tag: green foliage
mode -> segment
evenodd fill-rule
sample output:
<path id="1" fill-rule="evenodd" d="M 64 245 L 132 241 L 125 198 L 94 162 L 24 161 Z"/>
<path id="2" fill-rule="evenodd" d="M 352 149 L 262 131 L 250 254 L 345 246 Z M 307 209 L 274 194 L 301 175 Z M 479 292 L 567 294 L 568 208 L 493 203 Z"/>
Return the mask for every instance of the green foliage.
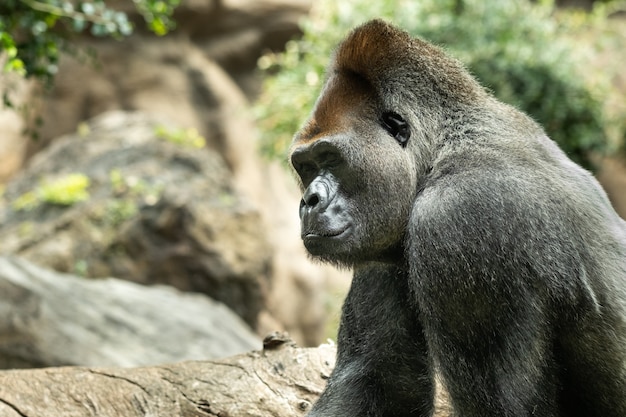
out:
<path id="1" fill-rule="evenodd" d="M 155 132 L 156 137 L 181 146 L 201 149 L 206 146 L 206 141 L 204 137 L 200 135 L 196 128 L 170 128 L 161 125 L 156 127 Z"/>
<path id="2" fill-rule="evenodd" d="M 113 226 L 118 226 L 135 216 L 139 212 L 139 208 L 137 204 L 134 200 L 127 198 L 117 198 L 106 202 L 105 212 L 102 220 L 107 224 Z"/>
<path id="3" fill-rule="evenodd" d="M 180 4 L 180 0 L 134 0 L 135 5 L 146 21 L 149 29 L 158 36 L 166 35 L 169 31 L 175 27 L 175 23 L 171 18 L 176 7 Z"/>
<path id="4" fill-rule="evenodd" d="M 293 135 L 312 107 L 323 81 L 323 70 L 335 45 L 353 27 L 374 17 L 381 17 L 420 37 L 439 45 L 465 63 L 472 73 L 500 99 L 522 109 L 542 124 L 550 136 L 576 161 L 590 168 L 590 151 L 606 151 L 605 127 L 608 122 L 603 115 L 601 98 L 608 84 L 608 77 L 584 77 L 585 66 L 581 59 L 585 51 L 566 37 L 570 21 L 563 17 L 556 18 L 552 2 L 530 2 L 526 0 L 501 0 L 495 1 L 473 0 L 391 0 L 376 2 L 361 0 L 334 1 L 324 0 L 315 4 L 318 8 L 311 18 L 303 22 L 303 37 L 289 44 L 284 53 L 264 56 L 258 65 L 270 74 L 257 107 L 257 115 L 262 131 L 262 149 L 267 154 L 275 156 L 283 155 Z M 590 21 L 602 18 L 595 14 L 584 19 Z"/>
<path id="5" fill-rule="evenodd" d="M 103 212 L 98 216 L 100 220 L 111 226 L 117 226 L 135 216 L 139 211 L 139 205 L 144 204 L 151 205 L 156 204 L 162 193 L 163 187 L 158 185 L 152 184 L 140 178 L 130 175 L 124 174 L 121 169 L 114 169 L 109 172 L 109 180 L 112 192 L 112 197 L 107 201 Z"/>
<path id="6" fill-rule="evenodd" d="M 122 38 L 131 34 L 134 26 L 129 20 L 125 12 L 118 11 L 109 6 L 113 1 L 95 0 L 1 0 L 0 5 L 0 59 L 4 72 L 15 72 L 27 77 L 33 77 L 44 81 L 49 85 L 56 73 L 60 52 L 71 50 L 70 39 L 72 34 L 87 32 L 96 37 L 107 37 Z M 171 17 L 180 0 L 133 0 L 134 5 L 144 18 L 149 29 L 158 35 L 164 35 L 175 26 Z M 5 105 L 12 106 L 7 90 L 2 94 Z"/>
<path id="7" fill-rule="evenodd" d="M 89 178 L 83 174 L 77 173 L 72 173 L 52 181 L 44 180 L 33 190 L 23 194 L 14 200 L 12 206 L 15 211 L 29 211 L 45 203 L 54 205 L 65 206 L 70 206 L 76 203 L 87 200 L 89 196 L 88 188 L 90 184 Z"/>
<path id="8" fill-rule="evenodd" d="M 160 197 L 163 190 L 163 187 L 157 184 L 153 184 L 143 179 L 130 175 L 124 175 L 120 169 L 114 169 L 109 174 L 110 183 L 113 193 L 116 197 L 131 197 L 129 198 L 141 197 L 141 198 L 145 204 L 155 204 Z"/>

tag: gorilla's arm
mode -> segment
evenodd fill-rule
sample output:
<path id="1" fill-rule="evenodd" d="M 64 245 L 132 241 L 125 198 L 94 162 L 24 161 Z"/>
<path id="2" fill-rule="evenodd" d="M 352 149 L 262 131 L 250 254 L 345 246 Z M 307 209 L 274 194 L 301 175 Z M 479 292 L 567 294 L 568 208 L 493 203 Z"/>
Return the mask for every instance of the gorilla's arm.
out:
<path id="1" fill-rule="evenodd" d="M 350 291 L 344 304 L 341 325 L 338 338 L 338 353 L 336 366 L 325 391 L 308 417 L 329 416 L 430 416 L 433 405 L 434 389 L 424 336 L 413 306 L 409 305 L 411 299 L 406 273 L 394 266 L 382 264 L 369 264 L 356 270 Z"/>

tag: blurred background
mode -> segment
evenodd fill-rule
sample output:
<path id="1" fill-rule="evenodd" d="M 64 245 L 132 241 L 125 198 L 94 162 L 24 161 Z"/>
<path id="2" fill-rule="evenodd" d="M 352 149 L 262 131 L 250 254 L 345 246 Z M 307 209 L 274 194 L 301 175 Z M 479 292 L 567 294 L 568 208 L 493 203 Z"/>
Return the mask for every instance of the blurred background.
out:
<path id="1" fill-rule="evenodd" d="M 378 16 L 441 46 L 464 63 L 494 95 L 532 115 L 574 160 L 596 174 L 622 218 L 626 210 L 626 2 L 611 0 L 532 1 L 528 0 L 343 0 L 6 0 L 0 6 L 0 88 L 5 106 L 0 110 L 0 368 L 81 365 L 135 366 L 192 359 L 212 359 L 260 348 L 261 338 L 271 331 L 286 330 L 299 345 L 315 346 L 335 336 L 341 303 L 349 286 L 350 273 L 310 262 L 300 242 L 298 214 L 299 191 L 285 160 L 291 136 L 308 115 L 324 79 L 324 69 L 335 45 L 353 26 Z"/>

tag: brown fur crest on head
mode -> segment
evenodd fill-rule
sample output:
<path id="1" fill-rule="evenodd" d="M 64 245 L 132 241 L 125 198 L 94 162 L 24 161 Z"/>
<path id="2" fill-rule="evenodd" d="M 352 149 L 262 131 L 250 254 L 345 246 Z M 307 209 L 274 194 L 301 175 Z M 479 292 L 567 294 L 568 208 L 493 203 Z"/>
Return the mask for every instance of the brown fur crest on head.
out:
<path id="1" fill-rule="evenodd" d="M 337 48 L 331 70 L 337 72 L 349 74 L 363 79 L 375 87 L 393 90 L 395 84 L 401 83 L 396 88 L 412 88 L 421 89 L 425 87 L 442 95 L 463 101 L 472 100 L 484 93 L 483 89 L 458 60 L 450 57 L 441 49 L 421 39 L 412 37 L 406 32 L 395 27 L 380 19 L 374 19 L 353 30 Z"/>

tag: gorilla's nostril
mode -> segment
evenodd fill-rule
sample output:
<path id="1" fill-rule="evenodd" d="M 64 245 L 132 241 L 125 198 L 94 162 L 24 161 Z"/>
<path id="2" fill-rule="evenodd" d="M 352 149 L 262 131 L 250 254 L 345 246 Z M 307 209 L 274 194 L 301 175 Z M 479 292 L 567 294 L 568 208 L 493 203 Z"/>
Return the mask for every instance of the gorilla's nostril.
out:
<path id="1" fill-rule="evenodd" d="M 308 196 L 305 202 L 305 204 L 309 207 L 313 207 L 317 205 L 320 201 L 319 195 L 317 193 L 311 194 L 313 195 Z"/>

